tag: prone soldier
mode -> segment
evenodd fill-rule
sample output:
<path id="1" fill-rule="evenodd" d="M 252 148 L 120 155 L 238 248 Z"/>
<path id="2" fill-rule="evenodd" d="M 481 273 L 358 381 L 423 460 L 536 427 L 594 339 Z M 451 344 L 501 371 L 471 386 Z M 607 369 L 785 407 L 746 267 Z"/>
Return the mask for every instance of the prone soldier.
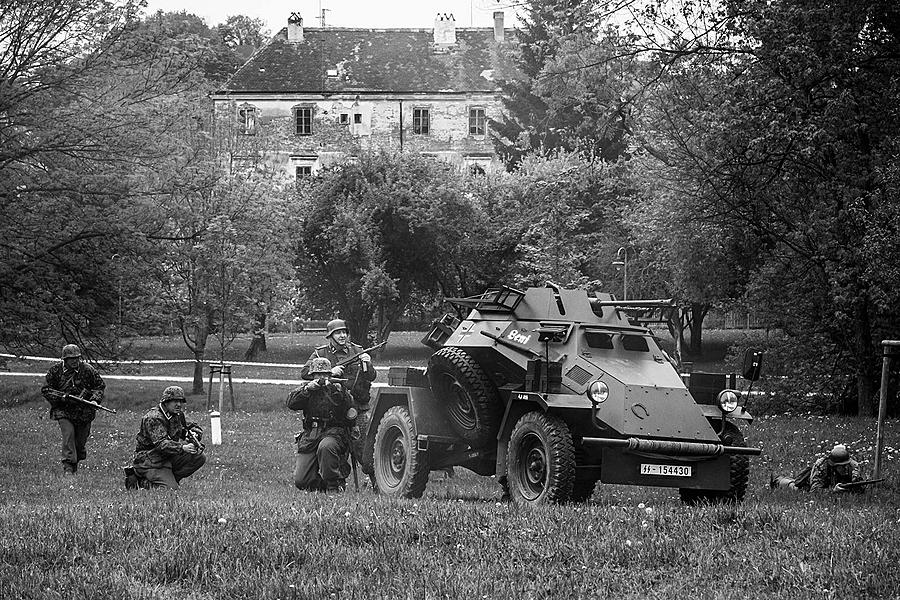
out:
<path id="1" fill-rule="evenodd" d="M 295 437 L 297 445 L 297 455 L 294 472 L 294 483 L 298 489 L 312 491 L 340 492 L 344 490 L 346 479 L 350 472 L 348 460 L 352 435 L 359 432 L 355 430 L 356 411 L 353 405 L 353 399 L 341 383 L 330 379 L 333 372 L 331 362 L 326 358 L 313 358 L 306 368 L 308 376 L 313 378 L 291 391 L 286 402 L 289 409 L 303 412 L 303 431 Z"/>
<path id="2" fill-rule="evenodd" d="M 103 400 L 105 383 L 95 368 L 82 361 L 82 355 L 79 347 L 74 344 L 67 344 L 62 349 L 61 362 L 54 364 L 46 375 L 45 384 L 42 388 L 42 394 L 50 404 L 50 417 L 58 422 L 61 433 L 61 460 L 64 474 L 72 476 L 76 474 L 79 462 L 86 459 L 86 444 L 91 432 L 91 424 L 96 415 L 96 408 L 90 405 L 92 401 L 98 405 Z"/>
<path id="3" fill-rule="evenodd" d="M 859 463 L 852 459 L 846 446 L 842 444 L 836 444 L 827 456 L 819 457 L 811 466 L 804 469 L 795 477 L 778 476 L 771 479 L 771 487 L 799 490 L 829 490 L 835 492 L 842 492 L 852 490 L 861 491 L 864 484 L 857 486 L 848 485 L 861 482 Z"/>

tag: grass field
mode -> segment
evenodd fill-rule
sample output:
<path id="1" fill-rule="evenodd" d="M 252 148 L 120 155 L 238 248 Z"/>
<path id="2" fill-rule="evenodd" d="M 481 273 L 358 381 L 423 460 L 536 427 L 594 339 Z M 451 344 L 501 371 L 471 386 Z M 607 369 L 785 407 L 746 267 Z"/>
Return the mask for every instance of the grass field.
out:
<path id="1" fill-rule="evenodd" d="M 848 443 L 865 471 L 871 472 L 875 423 L 858 419 L 805 416 L 762 417 L 743 430 L 750 445 L 763 448 L 762 456 L 751 459 L 751 481 L 745 502 L 737 508 L 681 505 L 673 489 L 599 485 L 589 503 L 525 508 L 500 502 L 501 487 L 493 480 L 459 468 L 452 479 L 437 471 L 420 500 L 391 500 L 365 489 L 327 496 L 296 491 L 291 482 L 296 415 L 280 407 L 287 387 L 245 386 L 238 411 L 223 415 L 223 446 L 207 447 L 208 464 L 177 491 L 124 491 L 121 467 L 129 462 L 140 417 L 161 388 L 157 383 L 141 391 L 111 382 L 109 402 L 119 413 L 97 415 L 88 454 L 75 481 L 60 477 L 57 427 L 34 392 L 35 382 L 19 381 L 0 390 L 0 570 L 0 598 L 387 598 L 466 598 L 900 598 L 900 500 L 895 483 L 900 467 L 900 421 L 887 421 L 884 485 L 858 496 L 792 493 L 767 489 L 770 473 L 795 473 L 813 456 L 839 442 Z M 276 343 L 265 361 L 282 362 L 291 351 L 305 357 L 308 349 L 282 348 Z M 206 427 L 202 404 L 192 400 L 187 410 Z M 22 388 L 14 401 L 10 386 Z"/>
<path id="2" fill-rule="evenodd" d="M 493 479 L 461 470 L 451 479 L 436 471 L 422 500 L 390 500 L 366 490 L 329 496 L 297 492 L 290 481 L 296 418 L 288 411 L 226 414 L 223 446 L 208 447 L 209 463 L 178 492 L 128 492 L 122 487 L 121 467 L 129 459 L 140 414 L 128 410 L 97 416 L 88 457 L 74 483 L 59 476 L 56 425 L 41 407 L 2 410 L 4 436 L 0 437 L 0 596 L 12 598 L 463 598 L 896 598 L 900 592 L 899 551 L 900 505 L 893 483 L 857 497 L 772 492 L 766 486 L 770 472 L 796 471 L 809 456 L 840 440 L 850 444 L 868 469 L 873 425 L 856 419 L 778 417 L 762 419 L 746 430 L 749 443 L 763 447 L 764 455 L 753 461 L 749 496 L 739 508 L 681 506 L 674 490 L 600 485 L 588 504 L 526 508 L 499 502 L 500 489 Z M 894 482 L 900 461 L 892 448 L 886 460 L 887 477 Z M 887 439 L 896 441 L 900 427 L 891 420 Z"/>

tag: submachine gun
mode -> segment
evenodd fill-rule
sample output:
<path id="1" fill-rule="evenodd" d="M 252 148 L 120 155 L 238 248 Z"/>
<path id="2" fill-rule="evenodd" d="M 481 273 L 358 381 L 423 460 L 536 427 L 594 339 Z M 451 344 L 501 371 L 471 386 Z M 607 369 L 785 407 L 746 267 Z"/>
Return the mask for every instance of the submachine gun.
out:
<path id="1" fill-rule="evenodd" d="M 73 401 L 113 414 L 117 414 L 115 409 L 108 408 L 98 403 L 85 398 L 53 389 L 47 389 L 45 393 L 56 398 Z"/>
<path id="2" fill-rule="evenodd" d="M 342 360 L 337 362 L 333 367 L 344 366 L 351 363 L 356 360 L 362 355 L 380 348 L 386 345 L 388 341 L 384 341 L 379 343 L 368 348 L 366 348 L 355 354 Z"/>
<path id="3" fill-rule="evenodd" d="M 185 437 L 186 441 L 194 446 L 197 450 L 197 454 L 201 454 L 205 451 L 205 446 L 200 440 L 195 431 L 185 427 Z"/>

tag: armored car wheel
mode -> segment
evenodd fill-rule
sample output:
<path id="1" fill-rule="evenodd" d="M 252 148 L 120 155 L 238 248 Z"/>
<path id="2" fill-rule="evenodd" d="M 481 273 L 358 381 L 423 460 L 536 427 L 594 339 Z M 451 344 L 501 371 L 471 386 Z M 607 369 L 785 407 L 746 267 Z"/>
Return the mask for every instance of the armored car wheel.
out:
<path id="1" fill-rule="evenodd" d="M 431 387 L 436 397 L 445 406 L 450 424 L 459 436 L 474 447 L 482 447 L 494 441 L 498 431 L 503 408 L 496 390 L 494 386 L 478 363 L 462 349 L 451 347 L 440 348 L 430 359 L 427 371 Z"/>
<path id="2" fill-rule="evenodd" d="M 418 449 L 414 425 L 406 406 L 395 406 L 388 409 L 380 420 L 376 433 L 374 447 L 374 478 L 377 492 L 389 496 L 411 498 L 417 498 L 422 495 L 427 484 L 429 472 L 427 456 Z"/>
<path id="3" fill-rule="evenodd" d="M 509 442 L 507 476 L 511 501 L 524 504 L 561 503 L 570 499 L 575 479 L 575 458 L 573 441 L 567 425 L 558 418 L 534 411 L 527 413 L 520 418 L 513 429 Z"/>
<path id="4" fill-rule="evenodd" d="M 728 490 L 710 490 L 680 489 L 680 497 L 685 504 L 694 505 L 702 502 L 726 504 L 734 504 L 743 501 L 749 479 L 749 457 L 745 455 L 730 455 L 730 486 Z M 743 435 L 736 425 L 726 422 L 721 437 L 722 444 L 729 446 L 747 447 Z"/>

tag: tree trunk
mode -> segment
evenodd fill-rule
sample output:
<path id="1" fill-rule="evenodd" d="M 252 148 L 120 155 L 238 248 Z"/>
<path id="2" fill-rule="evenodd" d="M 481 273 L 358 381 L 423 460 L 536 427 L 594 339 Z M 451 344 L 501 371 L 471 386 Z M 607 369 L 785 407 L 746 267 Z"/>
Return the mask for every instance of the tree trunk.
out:
<path id="1" fill-rule="evenodd" d="M 258 311 L 254 317 L 255 325 L 251 342 L 244 356 L 244 361 L 253 361 L 257 360 L 258 355 L 267 351 L 266 338 L 267 312 L 263 311 Z"/>
<path id="2" fill-rule="evenodd" d="M 192 394 L 201 394 L 205 391 L 203 385 L 205 348 L 207 343 L 208 333 L 208 325 L 204 323 L 198 326 L 198 331 L 194 353 L 195 362 L 194 367 Z"/>
<path id="3" fill-rule="evenodd" d="M 702 335 L 703 321 L 709 309 L 709 305 L 700 303 L 691 303 L 690 309 L 691 313 L 690 328 L 690 340 L 689 353 L 694 356 L 700 356 L 702 353 Z"/>
<path id="4" fill-rule="evenodd" d="M 853 338 L 854 350 L 857 366 L 856 381 L 858 415 L 864 417 L 871 417 L 875 416 L 877 409 L 877 372 L 872 366 L 878 364 L 877 355 L 873 350 L 871 324 L 869 318 L 867 298 L 863 294 L 854 310 L 856 332 Z"/>

